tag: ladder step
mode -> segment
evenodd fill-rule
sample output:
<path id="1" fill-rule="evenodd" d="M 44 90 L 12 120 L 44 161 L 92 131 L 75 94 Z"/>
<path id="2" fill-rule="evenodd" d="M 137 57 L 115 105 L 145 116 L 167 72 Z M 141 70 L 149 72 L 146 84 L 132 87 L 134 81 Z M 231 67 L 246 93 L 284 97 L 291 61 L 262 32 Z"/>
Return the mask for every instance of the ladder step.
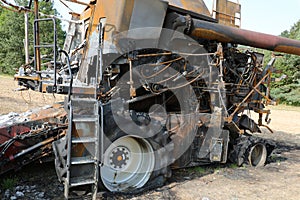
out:
<path id="1" fill-rule="evenodd" d="M 96 117 L 79 117 L 81 118 L 74 117 L 73 120 L 73 122 L 97 122 L 98 120 L 98 118 Z"/>
<path id="2" fill-rule="evenodd" d="M 81 87 L 72 87 L 72 93 L 73 97 L 75 95 L 81 95 L 81 98 L 83 96 L 82 95 L 92 95 L 94 96 L 96 92 L 96 91 L 95 87 L 87 86 L 83 87 L 85 86 Z M 83 99 L 87 99 L 92 100 L 94 99 L 90 97 L 91 98 L 84 97 L 86 98 L 82 98 Z M 80 97 L 76 97 L 73 99 L 79 98 L 80 100 Z M 96 100 L 95 97 L 94 100 Z"/>
<path id="3" fill-rule="evenodd" d="M 72 98 L 71 102 L 72 101 L 74 103 L 81 103 L 79 102 L 86 103 L 93 103 L 93 104 L 97 102 L 97 100 L 92 98 Z"/>
<path id="4" fill-rule="evenodd" d="M 89 157 L 74 157 L 72 158 L 71 159 L 71 164 L 74 165 L 87 164 L 91 164 L 95 163 L 95 160 Z"/>
<path id="5" fill-rule="evenodd" d="M 92 137 L 74 137 L 72 138 L 72 142 L 73 144 L 84 143 L 91 143 L 96 142 L 96 138 Z"/>
<path id="6" fill-rule="evenodd" d="M 94 184 L 95 182 L 95 180 L 91 178 L 80 177 L 78 178 L 71 178 L 70 185 L 72 187 L 80 186 L 85 185 Z"/>
<path id="7" fill-rule="evenodd" d="M 38 48 L 54 48 L 55 46 L 55 44 L 47 44 L 45 45 L 36 45 L 33 47 Z"/>

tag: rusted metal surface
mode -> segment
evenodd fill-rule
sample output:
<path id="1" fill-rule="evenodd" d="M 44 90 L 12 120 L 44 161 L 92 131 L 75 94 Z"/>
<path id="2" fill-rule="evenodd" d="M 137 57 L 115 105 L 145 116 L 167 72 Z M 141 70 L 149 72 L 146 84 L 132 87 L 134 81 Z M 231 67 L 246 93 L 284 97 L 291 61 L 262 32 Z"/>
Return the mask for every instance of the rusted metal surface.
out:
<path id="1" fill-rule="evenodd" d="M 297 55 L 300 55 L 300 41 L 262 33 L 231 27 L 214 23 L 207 22 L 198 20 L 194 20 L 194 28 L 192 31 L 191 35 L 198 38 L 204 38 L 209 40 L 213 40 L 226 43 L 239 44 L 258 48 L 267 49 L 267 50 L 280 52 Z"/>
<path id="2" fill-rule="evenodd" d="M 36 71 L 40 71 L 41 69 L 41 61 L 40 48 L 34 48 L 35 54 L 35 67 Z M 34 27 L 35 32 L 34 41 L 34 45 L 39 46 L 40 44 L 39 28 L 39 24 L 37 23 L 35 23 L 35 29 Z M 38 0 L 34 0 L 34 10 L 35 20 L 39 19 L 39 4 Z"/>
<path id="3" fill-rule="evenodd" d="M 190 11 L 204 15 L 209 16 L 211 15 L 208 8 L 207 7 L 203 0 L 192 1 L 190 0 L 165 0 L 169 2 L 169 5 L 177 7 L 185 10 Z"/>
<path id="4" fill-rule="evenodd" d="M 90 7 L 91 12 L 93 16 L 90 23 L 92 32 L 96 29 L 99 23 L 99 19 L 103 17 L 107 17 L 107 24 L 105 38 L 105 40 L 107 40 L 106 38 L 110 38 L 112 33 L 118 33 L 123 31 L 127 31 L 129 28 L 131 17 L 132 12 L 134 5 L 135 0 L 113 0 L 109 1 L 105 0 L 99 0 L 101 1 L 97 1 L 96 5 L 94 7 Z"/>
<path id="5" fill-rule="evenodd" d="M 241 15 L 241 5 L 237 3 L 231 2 L 233 1 L 223 0 L 217 0 L 216 3 L 216 10 L 212 11 L 214 12 L 216 16 L 215 16 L 218 21 L 219 24 L 221 24 L 234 27 L 240 27 Z"/>

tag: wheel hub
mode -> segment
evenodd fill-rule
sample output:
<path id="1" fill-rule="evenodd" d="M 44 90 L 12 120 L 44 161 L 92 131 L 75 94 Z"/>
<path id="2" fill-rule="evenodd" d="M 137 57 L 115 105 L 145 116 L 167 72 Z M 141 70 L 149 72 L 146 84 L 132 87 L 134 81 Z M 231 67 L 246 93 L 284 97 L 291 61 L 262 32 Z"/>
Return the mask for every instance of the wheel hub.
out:
<path id="1" fill-rule="evenodd" d="M 130 154 L 129 150 L 125 147 L 117 147 L 113 149 L 110 156 L 110 166 L 115 169 L 117 170 L 121 170 L 125 169 L 127 165 L 130 158 Z"/>
<path id="2" fill-rule="evenodd" d="M 155 165 L 155 158 L 153 149 L 149 142 L 145 139 L 134 136 L 123 136 L 112 142 L 110 146 L 106 150 L 104 154 L 104 164 L 101 168 L 100 174 L 103 183 L 106 188 L 110 191 L 115 192 L 124 192 L 143 187 L 149 180 Z"/>

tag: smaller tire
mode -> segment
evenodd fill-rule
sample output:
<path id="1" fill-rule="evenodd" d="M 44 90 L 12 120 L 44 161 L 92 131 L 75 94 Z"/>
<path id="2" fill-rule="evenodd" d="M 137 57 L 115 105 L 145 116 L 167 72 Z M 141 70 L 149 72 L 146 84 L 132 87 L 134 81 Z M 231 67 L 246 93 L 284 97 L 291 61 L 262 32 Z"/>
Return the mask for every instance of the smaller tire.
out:
<path id="1" fill-rule="evenodd" d="M 248 157 L 248 161 L 251 166 L 257 167 L 264 166 L 266 162 L 267 158 L 267 150 L 265 145 L 261 143 L 256 143 L 258 144 L 253 145 L 250 149 Z"/>

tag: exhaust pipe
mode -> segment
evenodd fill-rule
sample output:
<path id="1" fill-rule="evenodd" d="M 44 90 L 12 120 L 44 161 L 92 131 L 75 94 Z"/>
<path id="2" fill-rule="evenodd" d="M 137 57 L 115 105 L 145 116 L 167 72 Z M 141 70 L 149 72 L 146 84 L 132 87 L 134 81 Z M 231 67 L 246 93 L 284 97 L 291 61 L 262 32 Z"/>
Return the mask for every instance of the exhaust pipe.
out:
<path id="1" fill-rule="evenodd" d="M 291 54 L 298 55 L 300 56 L 300 41 L 272 35 L 251 31 L 227 26 L 205 21 L 192 19 L 192 25 L 189 31 L 190 35 L 198 38 L 202 38 L 210 40 L 215 40 L 219 42 L 237 44 L 274 51 L 279 52 Z"/>

